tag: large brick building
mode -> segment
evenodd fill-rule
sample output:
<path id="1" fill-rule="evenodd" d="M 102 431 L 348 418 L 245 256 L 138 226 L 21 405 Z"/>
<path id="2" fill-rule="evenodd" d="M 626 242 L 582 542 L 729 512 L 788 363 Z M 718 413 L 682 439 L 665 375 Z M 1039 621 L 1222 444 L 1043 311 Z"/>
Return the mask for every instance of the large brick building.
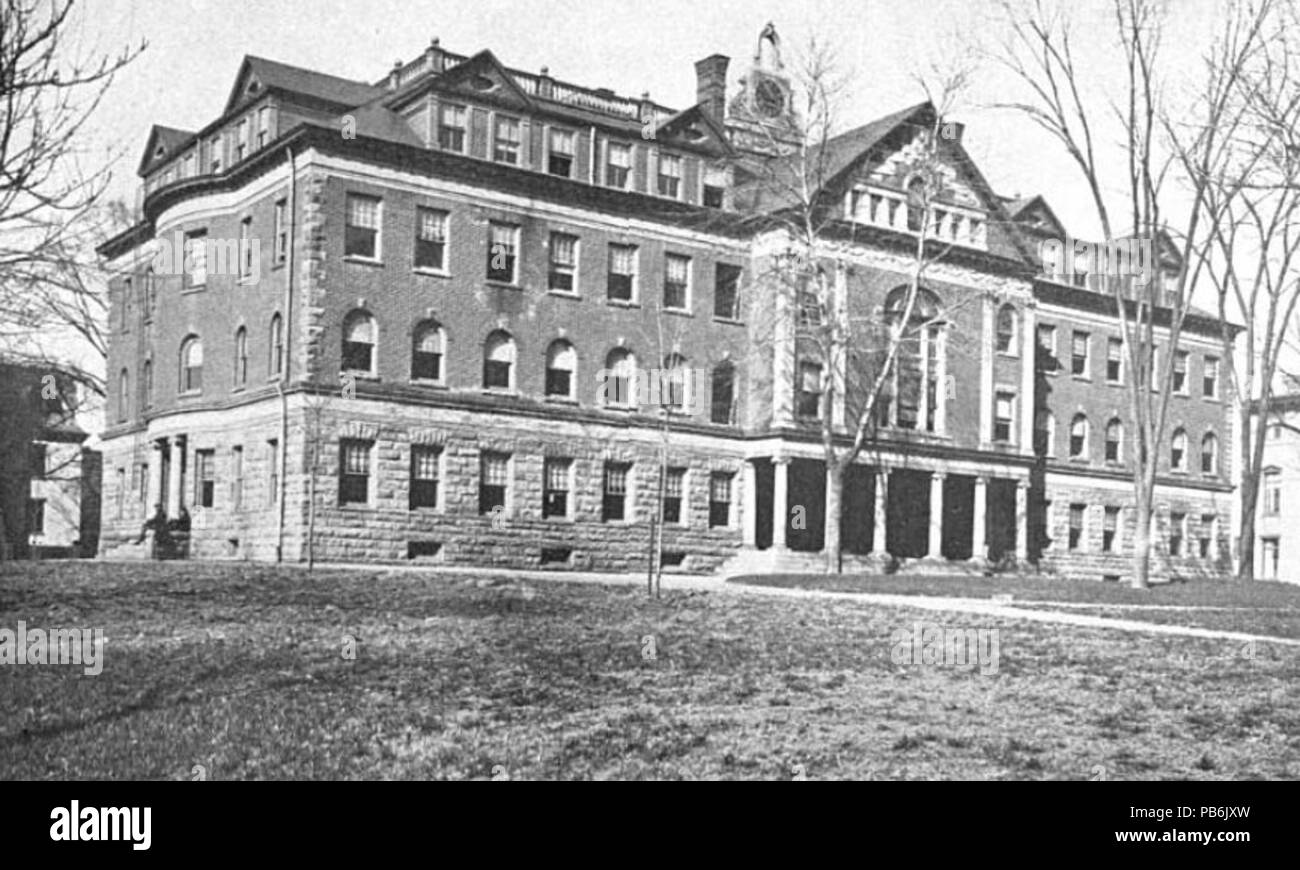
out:
<path id="1" fill-rule="evenodd" d="M 303 560 L 310 536 L 319 560 L 437 558 L 449 563 L 644 568 L 659 504 L 661 449 L 667 449 L 665 552 L 685 571 L 820 563 L 826 492 L 811 366 L 762 313 L 775 305 L 764 266 L 780 248 L 749 170 L 754 155 L 789 127 L 790 85 L 776 52 L 761 50 L 737 87 L 728 83 L 728 59 L 717 54 L 696 64 L 698 103 L 683 111 L 504 67 L 490 51 L 456 56 L 434 43 L 417 59 L 368 84 L 247 57 L 220 116 L 199 132 L 154 127 L 142 161 L 144 220 L 102 249 L 121 277 L 114 281 L 103 552 L 124 552 L 153 503 L 194 514 L 193 555 Z M 917 374 L 895 392 L 876 440 L 847 478 L 842 544 L 849 561 L 1020 556 L 1063 574 L 1097 578 L 1124 573 L 1132 519 L 1122 372 L 1110 362 L 1117 330 L 1106 295 L 1037 278 L 1034 233 L 1063 232 L 1043 200 L 1011 201 L 992 192 L 956 137 L 944 141 L 947 183 L 934 217 L 949 251 L 928 269 L 922 307 L 949 312 L 920 345 Z M 841 209 L 826 242 L 849 268 L 847 300 L 856 317 L 888 314 L 913 265 L 907 189 L 918 140 L 935 122 L 933 107 L 922 103 L 843 134 L 830 144 L 824 198 Z M 1192 316 L 1176 364 L 1184 374 L 1171 412 L 1183 446 L 1158 484 L 1163 536 L 1171 571 L 1214 570 L 1230 486 L 1216 324 Z M 700 374 L 681 386 L 668 443 L 633 373 L 675 365 Z M 203 259 L 160 271 L 158 254 L 180 241 L 206 250 Z"/>

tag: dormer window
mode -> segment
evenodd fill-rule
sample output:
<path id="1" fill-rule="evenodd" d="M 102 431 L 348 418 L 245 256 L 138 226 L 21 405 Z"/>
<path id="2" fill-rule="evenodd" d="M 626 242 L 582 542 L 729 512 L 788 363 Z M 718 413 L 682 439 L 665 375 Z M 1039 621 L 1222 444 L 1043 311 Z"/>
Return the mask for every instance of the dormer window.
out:
<path id="1" fill-rule="evenodd" d="M 520 153 L 520 121 L 515 118 L 499 116 L 496 119 L 494 137 L 494 161 L 518 166 Z"/>
<path id="2" fill-rule="evenodd" d="M 707 167 L 704 172 L 702 191 L 702 203 L 705 207 L 720 208 L 724 207 L 724 200 L 726 185 L 726 171 L 720 167 Z"/>
<path id="3" fill-rule="evenodd" d="M 551 129 L 550 133 L 548 165 L 547 170 L 549 174 L 567 178 L 571 177 L 575 148 L 575 132 L 568 130 Z"/>
<path id="4" fill-rule="evenodd" d="M 682 173 L 682 161 L 679 155 L 661 154 L 659 158 L 658 179 L 658 192 L 660 196 L 677 199 L 679 196 Z"/>

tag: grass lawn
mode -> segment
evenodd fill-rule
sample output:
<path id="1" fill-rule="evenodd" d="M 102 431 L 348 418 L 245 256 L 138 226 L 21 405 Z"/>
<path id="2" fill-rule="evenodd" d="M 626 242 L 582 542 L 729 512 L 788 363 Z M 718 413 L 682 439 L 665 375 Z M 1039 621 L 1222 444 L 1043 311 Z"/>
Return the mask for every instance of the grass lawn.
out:
<path id="1" fill-rule="evenodd" d="M 102 674 L 86 677 L 78 666 L 0 665 L 0 778 L 441 778 L 977 778 L 981 779 L 1294 778 L 1300 775 L 1300 668 L 1295 650 L 1262 643 L 1253 661 L 1237 655 L 1237 644 L 877 606 L 856 600 L 781 599 L 725 593 L 670 593 L 652 602 L 640 588 L 554 582 L 528 584 L 441 574 L 337 572 L 177 563 L 0 563 L 0 627 L 101 627 L 108 637 Z M 894 663 L 890 635 L 919 621 L 948 628 L 998 629 L 1000 658 L 995 676 L 955 666 Z"/>

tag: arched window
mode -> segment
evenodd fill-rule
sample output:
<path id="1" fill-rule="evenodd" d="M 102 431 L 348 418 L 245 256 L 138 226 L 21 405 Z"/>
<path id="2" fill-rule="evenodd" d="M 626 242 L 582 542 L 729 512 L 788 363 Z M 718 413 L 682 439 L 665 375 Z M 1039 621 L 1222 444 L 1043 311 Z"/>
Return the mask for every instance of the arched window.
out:
<path id="1" fill-rule="evenodd" d="M 355 310 L 346 317 L 343 325 L 342 366 L 344 370 L 370 374 L 374 371 L 377 330 L 374 318 L 367 311 Z"/>
<path id="2" fill-rule="evenodd" d="M 284 345 L 283 340 L 283 325 L 281 316 L 277 313 L 271 318 L 270 327 L 270 334 L 268 370 L 271 376 L 280 376 L 283 371 Z"/>
<path id="3" fill-rule="evenodd" d="M 425 321 L 417 325 L 412 337 L 411 379 L 441 382 L 443 377 L 442 365 L 445 343 L 441 325 L 434 321 Z"/>
<path id="4" fill-rule="evenodd" d="M 1122 461 L 1123 423 L 1117 418 L 1113 418 L 1107 425 L 1105 436 L 1105 461 L 1109 463 L 1118 463 Z"/>
<path id="5" fill-rule="evenodd" d="M 119 377 L 118 406 L 118 423 L 125 422 L 129 414 L 129 371 L 124 367 L 120 372 Z"/>
<path id="6" fill-rule="evenodd" d="M 548 346 L 546 357 L 545 396 L 575 399 L 577 356 L 572 344 L 564 339 L 557 339 Z"/>
<path id="7" fill-rule="evenodd" d="M 234 363 L 235 367 L 234 376 L 234 382 L 237 387 L 245 386 L 247 381 L 248 365 L 247 330 L 241 326 L 235 334 Z"/>
<path id="8" fill-rule="evenodd" d="M 1218 458 L 1218 446 L 1217 437 L 1212 433 L 1206 433 L 1202 440 L 1201 451 L 1201 473 L 1211 475 L 1217 474 Z"/>
<path id="9" fill-rule="evenodd" d="M 1174 432 L 1171 441 L 1170 466 L 1172 470 L 1179 471 L 1186 471 L 1187 453 L 1187 437 L 1184 429 L 1179 429 Z"/>
<path id="10" fill-rule="evenodd" d="M 711 379 L 711 422 L 730 426 L 734 420 L 735 366 L 728 361 L 723 361 L 713 368 Z"/>
<path id="11" fill-rule="evenodd" d="M 636 382 L 636 360 L 632 352 L 623 348 L 615 348 L 607 354 L 601 397 L 603 404 L 613 407 L 635 408 L 636 400 L 634 389 Z"/>
<path id="12" fill-rule="evenodd" d="M 1072 420 L 1070 431 L 1070 458 L 1087 458 L 1088 454 L 1089 427 L 1086 415 L 1078 414 Z"/>
<path id="13" fill-rule="evenodd" d="M 996 349 L 999 353 L 1010 354 L 1015 354 L 1016 341 L 1017 313 L 1013 305 L 1006 304 L 999 309 L 996 322 Z"/>
<path id="14" fill-rule="evenodd" d="M 937 321 L 940 311 L 940 300 L 928 290 L 919 287 L 908 313 L 909 286 L 896 287 L 887 295 L 885 306 L 886 322 L 892 328 L 901 328 L 900 341 L 887 394 L 889 407 L 884 422 L 905 429 L 921 429 L 932 432 L 936 431 L 940 407 L 944 400 L 941 376 L 946 367 L 943 335 L 946 327 Z M 901 323 L 905 314 L 909 314 L 906 324 Z"/>
<path id="15" fill-rule="evenodd" d="M 191 335 L 182 342 L 180 354 L 180 378 L 179 389 L 181 393 L 201 392 L 202 386 L 203 352 L 202 342 L 199 337 Z"/>
<path id="16" fill-rule="evenodd" d="M 498 329 L 489 335 L 484 346 L 483 386 L 488 389 L 509 390 L 514 388 L 514 382 L 516 353 L 514 340 L 509 333 Z"/>
<path id="17" fill-rule="evenodd" d="M 146 360 L 143 364 L 142 374 L 143 386 L 143 407 L 150 408 L 153 403 L 153 373 L 151 360 Z"/>
<path id="18" fill-rule="evenodd" d="M 674 412 L 684 414 L 689 413 L 688 407 L 693 401 L 693 397 L 689 395 L 691 391 L 688 362 L 682 355 L 674 353 L 667 356 L 663 362 L 663 370 L 660 374 L 660 392 L 659 401 L 661 405 L 671 408 Z"/>

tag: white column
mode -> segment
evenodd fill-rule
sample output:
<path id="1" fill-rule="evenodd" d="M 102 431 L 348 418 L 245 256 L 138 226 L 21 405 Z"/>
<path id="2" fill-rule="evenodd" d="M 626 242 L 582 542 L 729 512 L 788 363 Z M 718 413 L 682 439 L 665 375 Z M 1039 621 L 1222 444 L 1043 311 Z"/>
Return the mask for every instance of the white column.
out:
<path id="1" fill-rule="evenodd" d="M 788 493 L 788 472 L 790 461 L 789 457 L 775 457 L 773 461 L 774 469 L 773 520 L 772 543 L 773 549 L 782 550 L 787 547 L 787 528 L 789 520 Z"/>
<path id="2" fill-rule="evenodd" d="M 1023 311 L 1022 322 L 1023 331 L 1022 342 L 1022 379 L 1020 407 L 1021 411 L 1021 428 L 1020 449 L 1021 455 L 1033 455 L 1034 428 L 1036 409 L 1035 405 L 1036 333 L 1036 309 L 1031 306 L 1026 306 Z"/>
<path id="3" fill-rule="evenodd" d="M 1016 555 L 1018 560 L 1023 561 L 1028 558 L 1028 503 L 1029 481 L 1020 479 L 1017 483 L 1016 492 Z"/>
<path id="4" fill-rule="evenodd" d="M 988 479 L 983 476 L 978 476 L 975 481 L 973 505 L 972 544 L 972 558 L 979 559 L 987 559 L 987 530 L 986 513 L 988 493 Z"/>
<path id="5" fill-rule="evenodd" d="M 992 427 L 994 368 L 994 300 L 988 296 L 982 299 L 982 335 L 981 346 L 979 420 L 978 427 L 980 446 L 988 446 L 992 442 Z"/>
<path id="6" fill-rule="evenodd" d="M 164 452 L 166 448 L 166 441 L 153 441 L 151 445 L 149 460 L 149 474 L 147 482 L 146 503 L 145 509 L 147 516 L 153 516 L 156 505 L 162 503 L 162 478 L 164 458 Z"/>
<path id="7" fill-rule="evenodd" d="M 754 548 L 756 544 L 757 520 L 757 478 L 754 463 L 745 459 L 743 463 L 742 476 L 742 489 L 743 509 L 742 525 L 743 547 Z"/>
<path id="8" fill-rule="evenodd" d="M 930 496 L 929 538 L 927 556 L 931 558 L 941 558 L 943 507 L 943 491 L 946 474 L 937 472 L 931 475 Z"/>
<path id="9" fill-rule="evenodd" d="M 776 290 L 775 310 L 775 322 L 773 326 L 773 346 L 772 423 L 773 427 L 792 426 L 794 422 L 793 410 L 795 373 L 794 368 L 794 337 L 795 333 L 793 319 L 797 314 L 797 306 L 791 304 L 789 293 L 785 288 L 778 286 Z"/>
<path id="10" fill-rule="evenodd" d="M 879 556 L 885 554 L 887 542 L 886 534 L 888 471 L 878 470 L 875 475 L 874 510 L 874 520 L 872 533 L 871 552 Z"/>
<path id="11" fill-rule="evenodd" d="M 183 474 L 186 443 L 184 436 L 176 436 L 171 439 L 170 446 L 170 465 L 168 479 L 168 495 L 165 509 L 169 517 L 176 517 L 179 513 L 183 503 Z"/>

